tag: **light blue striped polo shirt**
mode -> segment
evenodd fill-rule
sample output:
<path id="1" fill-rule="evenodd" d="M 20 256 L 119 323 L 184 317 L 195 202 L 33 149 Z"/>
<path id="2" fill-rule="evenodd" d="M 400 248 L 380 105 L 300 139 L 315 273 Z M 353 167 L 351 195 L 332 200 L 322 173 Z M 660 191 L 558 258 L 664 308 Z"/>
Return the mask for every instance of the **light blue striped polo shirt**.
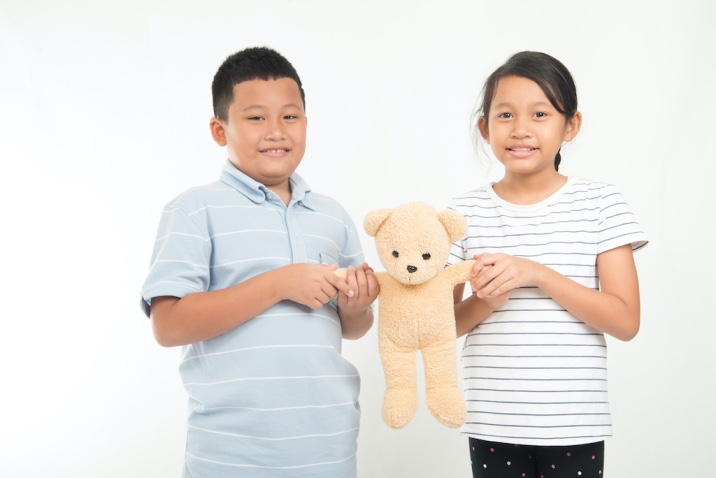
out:
<path id="1" fill-rule="evenodd" d="M 472 437 L 495 442 L 547 446 L 565 446 L 596 442 L 611 436 L 612 430 L 608 400 L 606 343 L 603 333 L 583 323 L 536 287 L 523 287 L 513 291 L 508 301 L 467 334 L 462 354 L 464 375 L 463 379 L 468 413 L 462 432 Z M 503 253 L 536 261 L 591 289 L 599 290 L 599 278 L 596 262 L 600 253 L 628 244 L 635 250 L 644 246 L 647 240 L 628 204 L 613 185 L 587 180 L 570 178 L 560 190 L 540 203 L 528 205 L 511 204 L 499 197 L 490 185 L 456 197 L 451 207 L 465 216 L 469 225 L 466 237 L 453 245 L 449 264 L 471 259 L 475 253 Z"/>
<path id="2" fill-rule="evenodd" d="M 317 311 L 290 301 L 283 301 L 231 331 L 209 340 L 184 346 L 179 371 L 189 398 L 189 407 L 184 477 L 356 477 L 356 443 L 359 426 L 359 377 L 356 368 L 341 356 L 341 328 L 334 300 Z M 292 198 L 287 208 L 275 194 L 226 162 L 219 181 L 191 189 L 169 202 L 162 214 L 149 273 L 143 288 L 144 304 L 159 296 L 183 297 L 191 293 L 223 289 L 272 269 L 294 263 L 336 263 L 341 267 L 362 264 L 363 256 L 354 223 L 337 201 L 313 192 L 298 174 L 291 175 Z"/>

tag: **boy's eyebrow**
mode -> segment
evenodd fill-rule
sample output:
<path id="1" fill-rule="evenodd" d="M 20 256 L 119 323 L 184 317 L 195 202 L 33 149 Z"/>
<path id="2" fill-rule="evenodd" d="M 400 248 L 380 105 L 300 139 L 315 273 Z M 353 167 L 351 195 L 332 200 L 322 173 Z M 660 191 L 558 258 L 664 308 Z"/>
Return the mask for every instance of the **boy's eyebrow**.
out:
<path id="1" fill-rule="evenodd" d="M 264 105 L 255 104 L 253 105 L 249 105 L 241 111 L 245 111 L 255 109 L 264 109 L 267 107 Z M 300 109 L 302 108 L 298 105 L 294 103 L 290 103 L 282 106 L 282 108 L 295 108 Z"/>

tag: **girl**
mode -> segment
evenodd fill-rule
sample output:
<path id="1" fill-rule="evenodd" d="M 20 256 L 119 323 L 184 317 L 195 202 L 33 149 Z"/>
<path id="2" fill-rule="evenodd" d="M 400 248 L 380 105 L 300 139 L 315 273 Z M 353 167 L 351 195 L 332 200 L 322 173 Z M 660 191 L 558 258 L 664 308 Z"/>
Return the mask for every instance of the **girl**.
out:
<path id="1" fill-rule="evenodd" d="M 455 198 L 451 207 L 464 215 L 470 225 L 466 239 L 454 244 L 449 263 L 476 258 L 471 283 L 473 294 L 463 301 L 464 284 L 455 288 L 455 307 L 458 336 L 467 334 L 463 351 L 464 375 L 468 417 L 462 431 L 469 436 L 473 477 L 603 477 L 603 440 L 612 434 L 608 407 L 605 332 L 621 340 L 631 340 L 639 330 L 640 306 L 637 275 L 632 252 L 646 244 L 646 238 L 624 200 L 612 185 L 564 176 L 558 172 L 561 145 L 575 138 L 583 120 L 577 109 L 576 88 L 568 69 L 556 59 L 543 53 L 518 52 L 486 80 L 476 128 L 506 169 L 502 180 Z"/>

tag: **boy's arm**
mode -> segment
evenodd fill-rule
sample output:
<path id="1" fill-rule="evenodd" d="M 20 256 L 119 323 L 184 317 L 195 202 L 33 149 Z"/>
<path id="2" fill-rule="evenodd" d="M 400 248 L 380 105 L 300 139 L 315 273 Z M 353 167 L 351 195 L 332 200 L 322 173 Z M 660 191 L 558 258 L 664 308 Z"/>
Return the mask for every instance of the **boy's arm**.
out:
<path id="1" fill-rule="evenodd" d="M 354 292 L 354 296 L 349 296 L 341 291 L 338 295 L 338 314 L 341 321 L 343 339 L 356 339 L 362 337 L 372 326 L 374 319 L 373 312 L 370 306 L 379 294 L 380 287 L 373 270 L 365 263 L 355 268 L 350 266 L 340 272 L 345 272 L 346 283 Z"/>
<path id="2" fill-rule="evenodd" d="M 318 310 L 340 291 L 347 298 L 353 297 L 354 292 L 345 280 L 333 274 L 334 266 L 303 264 L 292 264 L 260 274 L 234 286 L 222 290 L 192 293 L 182 298 L 166 296 L 152 298 L 151 317 L 155 338 L 160 345 L 168 347 L 193 343 L 212 338 L 222 334 L 240 325 L 263 312 L 280 301 L 288 299 Z"/>

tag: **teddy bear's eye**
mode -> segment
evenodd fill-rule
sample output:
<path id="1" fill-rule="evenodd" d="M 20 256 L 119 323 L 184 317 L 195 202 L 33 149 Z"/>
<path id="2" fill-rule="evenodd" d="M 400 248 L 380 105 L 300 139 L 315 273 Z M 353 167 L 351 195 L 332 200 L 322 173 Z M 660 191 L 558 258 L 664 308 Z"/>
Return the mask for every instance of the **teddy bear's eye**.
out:
<path id="1" fill-rule="evenodd" d="M 421 255 L 424 260 L 429 260 L 431 258 L 431 254 L 429 253 L 425 253 Z"/>
<path id="2" fill-rule="evenodd" d="M 392 250 L 392 255 L 397 258 L 399 257 L 399 255 L 398 251 L 394 250 L 393 252 Z"/>

